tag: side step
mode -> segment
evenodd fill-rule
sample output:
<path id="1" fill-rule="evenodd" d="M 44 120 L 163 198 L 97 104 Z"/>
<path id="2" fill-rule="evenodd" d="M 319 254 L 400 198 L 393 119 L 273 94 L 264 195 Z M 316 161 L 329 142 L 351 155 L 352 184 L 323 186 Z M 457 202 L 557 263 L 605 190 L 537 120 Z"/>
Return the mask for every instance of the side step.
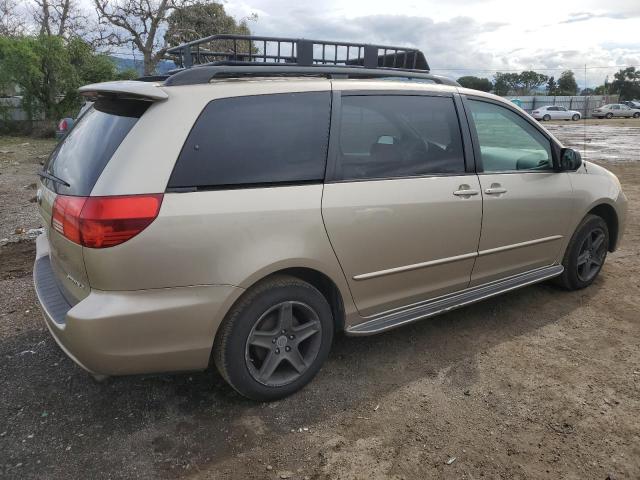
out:
<path id="1" fill-rule="evenodd" d="M 379 315 L 371 319 L 346 329 L 347 335 L 369 335 L 381 332 L 436 315 L 519 288 L 561 275 L 564 269 L 562 265 L 555 265 L 538 269 L 484 285 L 467 289 L 461 292 L 434 299 L 397 310 Z"/>

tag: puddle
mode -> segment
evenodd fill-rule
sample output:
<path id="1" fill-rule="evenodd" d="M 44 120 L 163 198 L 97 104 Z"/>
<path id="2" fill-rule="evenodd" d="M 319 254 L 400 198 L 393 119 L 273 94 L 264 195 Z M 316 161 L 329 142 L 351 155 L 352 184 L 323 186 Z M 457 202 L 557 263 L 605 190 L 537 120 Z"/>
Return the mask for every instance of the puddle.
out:
<path id="1" fill-rule="evenodd" d="M 615 163 L 640 161 L 640 121 L 638 127 L 633 127 L 614 125 L 585 125 L 581 123 L 563 125 L 554 124 L 544 126 L 566 146 L 579 150 L 584 160 Z"/>

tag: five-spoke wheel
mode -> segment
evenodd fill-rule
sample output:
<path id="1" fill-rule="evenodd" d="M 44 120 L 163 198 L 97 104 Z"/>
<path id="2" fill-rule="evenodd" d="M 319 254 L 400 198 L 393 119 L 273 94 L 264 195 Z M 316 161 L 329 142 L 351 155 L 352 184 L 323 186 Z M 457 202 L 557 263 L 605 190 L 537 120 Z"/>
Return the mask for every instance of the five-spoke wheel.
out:
<path id="1" fill-rule="evenodd" d="M 284 275 L 275 275 L 260 282 L 245 292 L 232 308 L 219 329 L 214 342 L 213 357 L 217 368 L 230 385 L 240 393 L 255 400 L 272 400 L 284 397 L 300 389 L 314 377 L 327 357 L 332 343 L 334 323 L 331 308 L 322 293 L 310 284 L 298 278 Z"/>
<path id="2" fill-rule="evenodd" d="M 606 222 L 600 217 L 589 213 L 583 220 L 576 230 L 569 243 L 562 264 L 565 270 L 556 282 L 568 290 L 574 290 L 587 287 L 593 282 L 602 268 L 609 248 L 609 231 Z"/>
<path id="3" fill-rule="evenodd" d="M 606 234 L 601 228 L 597 227 L 588 232 L 581 245 L 577 260 L 577 277 L 584 282 L 589 282 L 593 280 L 602 266 L 607 251 L 605 244 Z"/>
<path id="4" fill-rule="evenodd" d="M 246 365 L 253 378 L 264 385 L 271 386 L 285 385 L 299 378 L 314 361 L 317 356 L 321 343 L 321 327 L 318 315 L 313 309 L 304 303 L 292 301 L 285 301 L 269 308 L 257 321 L 251 331 L 247 340 L 245 354 Z"/>

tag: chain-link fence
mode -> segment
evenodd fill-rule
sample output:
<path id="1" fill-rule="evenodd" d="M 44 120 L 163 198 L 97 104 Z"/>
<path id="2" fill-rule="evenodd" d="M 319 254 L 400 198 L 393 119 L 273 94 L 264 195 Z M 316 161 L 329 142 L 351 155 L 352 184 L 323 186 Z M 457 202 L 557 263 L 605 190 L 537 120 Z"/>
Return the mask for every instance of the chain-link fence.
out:
<path id="1" fill-rule="evenodd" d="M 591 118 L 592 110 L 606 104 L 618 103 L 619 99 L 619 95 L 593 95 L 591 96 L 507 96 L 506 99 L 511 100 L 517 100 L 518 105 L 529 113 L 537 108 L 552 105 L 563 106 L 570 110 L 574 110 L 580 112 L 583 118 Z"/>

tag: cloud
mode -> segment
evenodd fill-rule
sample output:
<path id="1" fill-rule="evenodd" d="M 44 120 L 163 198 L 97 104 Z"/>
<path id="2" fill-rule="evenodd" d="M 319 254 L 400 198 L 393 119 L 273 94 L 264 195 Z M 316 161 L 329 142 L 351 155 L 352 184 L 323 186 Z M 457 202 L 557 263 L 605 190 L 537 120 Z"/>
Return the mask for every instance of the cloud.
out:
<path id="1" fill-rule="evenodd" d="M 404 14 L 360 14 L 377 8 L 374 0 L 369 8 L 356 8 L 352 5 L 330 0 L 307 2 L 302 0 L 292 7 L 289 0 L 245 0 L 240 3 L 226 4 L 239 17 L 257 10 L 259 18 L 252 28 L 256 34 L 372 43 L 416 47 L 424 52 L 433 72 L 455 78 L 465 75 L 477 75 L 491 78 L 496 71 L 519 71 L 533 69 L 549 75 L 559 76 L 563 70 L 573 69 L 580 85 L 584 83 L 584 64 L 588 64 L 587 85 L 601 84 L 606 75 L 611 75 L 620 68 L 615 65 L 640 65 L 640 42 L 636 42 L 634 20 L 628 19 L 640 16 L 640 0 L 607 0 L 607 13 L 597 9 L 602 0 L 569 0 L 573 5 L 566 5 L 564 12 L 558 13 L 558 18 L 566 18 L 562 24 L 544 25 L 549 20 L 548 16 L 506 19 L 491 13 L 497 6 L 483 8 L 483 14 L 461 16 L 456 14 L 460 9 L 457 0 L 455 6 L 445 6 L 446 12 L 435 5 L 420 4 L 420 11 L 439 15 L 437 19 L 426 13 L 410 14 L 417 10 L 400 0 L 395 10 Z M 620 18 L 620 28 L 610 34 L 605 30 L 596 36 L 584 23 L 596 18 Z M 478 7 L 481 2 L 472 2 Z"/>
<path id="2" fill-rule="evenodd" d="M 302 11 L 298 11 L 286 16 L 261 17 L 255 29 L 256 33 L 268 35 L 281 35 L 284 31 L 289 36 L 297 36 L 314 39 L 327 39 L 401 46 L 418 47 L 423 51 L 431 65 L 463 65 L 470 68 L 486 68 L 493 60 L 492 55 L 475 47 L 479 35 L 489 32 L 495 32 L 505 25 L 497 22 L 480 23 L 468 17 L 456 17 L 447 21 L 437 22 L 427 17 L 400 15 L 371 15 L 346 19 L 328 16 L 322 17 Z"/>
<path id="3" fill-rule="evenodd" d="M 637 13 L 617 12 L 609 12 L 597 14 L 589 12 L 579 12 L 577 13 L 573 13 L 569 15 L 569 18 L 558 23 L 561 24 L 565 24 L 589 21 L 589 20 L 603 18 L 621 20 L 637 17 Z"/>

